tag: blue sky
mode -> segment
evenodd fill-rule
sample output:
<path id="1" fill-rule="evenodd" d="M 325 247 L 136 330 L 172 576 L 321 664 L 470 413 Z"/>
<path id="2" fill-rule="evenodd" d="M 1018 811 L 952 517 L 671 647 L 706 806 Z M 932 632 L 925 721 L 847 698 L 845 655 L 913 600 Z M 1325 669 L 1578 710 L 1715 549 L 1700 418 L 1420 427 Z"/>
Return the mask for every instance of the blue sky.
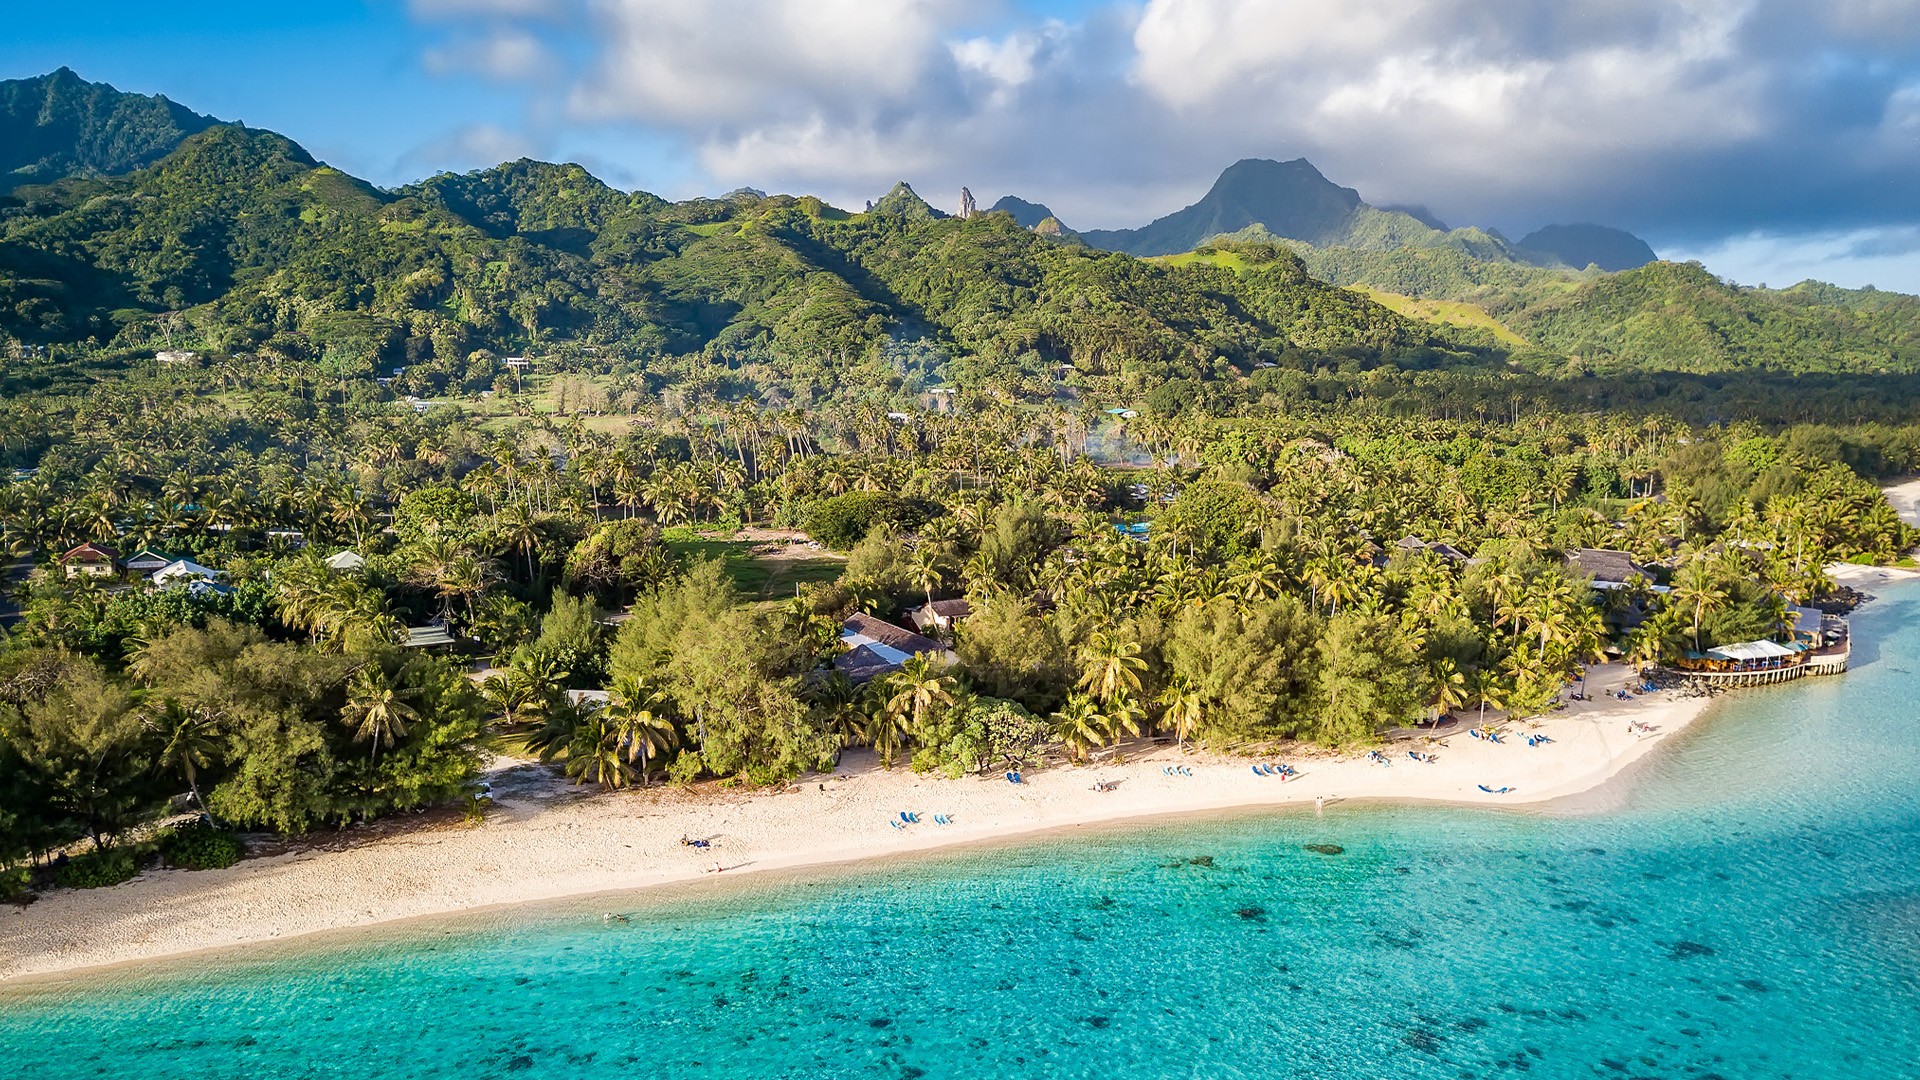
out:
<path id="1" fill-rule="evenodd" d="M 1780 285 L 1807 278 L 1920 292 L 1920 0 L 1559 0 L 1051 0 L 327 0 L 315 3 L 107 3 L 16 6 L 0 44 L 0 78 L 39 74 L 61 65 L 127 90 L 162 93 L 200 111 L 284 132 L 330 163 L 386 186 L 524 155 L 581 162 L 612 183 L 678 197 L 742 187 L 817 193 L 854 207 L 904 178 L 937 204 L 954 202 L 963 183 L 986 203 L 1006 192 L 1048 204 L 1075 228 L 1134 226 L 1189 202 L 1233 159 L 1304 156 L 1375 203 L 1421 203 L 1449 223 L 1490 225 L 1516 236 L 1546 222 L 1596 221 L 1636 230 L 1668 257 L 1699 258 L 1725 277 Z"/>

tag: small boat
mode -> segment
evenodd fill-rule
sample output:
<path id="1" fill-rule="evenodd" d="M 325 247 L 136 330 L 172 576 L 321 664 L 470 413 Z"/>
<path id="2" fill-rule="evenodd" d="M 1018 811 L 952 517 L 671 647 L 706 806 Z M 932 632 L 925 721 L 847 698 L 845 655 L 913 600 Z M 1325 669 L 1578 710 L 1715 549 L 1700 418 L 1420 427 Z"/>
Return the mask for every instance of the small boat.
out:
<path id="1" fill-rule="evenodd" d="M 1509 786 L 1503 786 L 1499 788 L 1493 788 L 1483 784 L 1477 785 L 1481 791 L 1492 794 L 1503 794 L 1510 793 L 1513 789 Z"/>

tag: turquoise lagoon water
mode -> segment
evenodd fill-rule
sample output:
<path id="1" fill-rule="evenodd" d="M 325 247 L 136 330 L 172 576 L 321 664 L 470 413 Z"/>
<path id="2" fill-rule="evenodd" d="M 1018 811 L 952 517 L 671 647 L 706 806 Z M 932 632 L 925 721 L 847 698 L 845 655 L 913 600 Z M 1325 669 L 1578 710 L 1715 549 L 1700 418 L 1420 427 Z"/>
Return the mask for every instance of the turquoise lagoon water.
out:
<path id="1" fill-rule="evenodd" d="M 1920 1078 L 1920 588 L 1895 588 L 1857 616 L 1856 668 L 1848 677 L 1747 693 L 1718 707 L 1707 725 L 1637 769 L 1619 805 L 1594 814 L 1351 807 L 1114 829 L 887 865 L 503 913 L 267 949 L 242 950 L 0 991 L 0 1068 L 13 1077 L 679 1077 L 1583 1077 L 1740 1078 Z M 630 911 L 630 924 L 604 924 L 604 910 Z"/>

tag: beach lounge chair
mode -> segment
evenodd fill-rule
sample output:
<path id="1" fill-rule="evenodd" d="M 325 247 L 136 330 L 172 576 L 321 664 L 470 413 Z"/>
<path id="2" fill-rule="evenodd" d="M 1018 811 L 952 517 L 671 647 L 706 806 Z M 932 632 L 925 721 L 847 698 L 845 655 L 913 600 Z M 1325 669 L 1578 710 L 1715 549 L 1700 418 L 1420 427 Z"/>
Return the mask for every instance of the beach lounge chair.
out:
<path id="1" fill-rule="evenodd" d="M 1011 771 L 1006 774 L 1009 782 L 1016 784 L 1024 784 L 1023 776 L 1017 771 Z"/>
<path id="2" fill-rule="evenodd" d="M 889 819 L 889 824 L 897 830 L 904 830 L 906 827 L 902 821 L 895 819 Z"/>

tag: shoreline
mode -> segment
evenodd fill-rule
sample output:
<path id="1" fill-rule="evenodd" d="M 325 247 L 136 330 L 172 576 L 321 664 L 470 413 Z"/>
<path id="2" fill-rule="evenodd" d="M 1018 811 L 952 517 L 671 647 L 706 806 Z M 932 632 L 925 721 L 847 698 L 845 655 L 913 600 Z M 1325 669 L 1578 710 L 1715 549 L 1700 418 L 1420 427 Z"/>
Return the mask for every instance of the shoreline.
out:
<path id="1" fill-rule="evenodd" d="M 1332 804 L 1440 805 L 1534 811 L 1604 788 L 1707 712 L 1713 700 L 1665 691 L 1620 702 L 1603 694 L 1628 678 L 1624 668 L 1596 668 L 1589 684 L 1595 698 L 1522 724 L 1501 721 L 1509 737 L 1496 747 L 1465 736 L 1472 713 L 1430 747 L 1423 737 L 1386 743 L 1392 767 L 1300 747 L 1261 760 L 1289 760 L 1302 774 L 1289 783 L 1253 774 L 1254 759 L 1194 753 L 1148 744 L 1130 750 L 1126 763 L 1051 767 L 1014 786 L 998 774 L 954 780 L 880 769 L 870 751 L 849 752 L 833 774 L 809 776 L 778 792 L 697 794 L 668 788 L 588 794 L 525 766 L 493 773 L 498 805 L 483 826 L 435 825 L 360 841 L 248 859 L 224 871 L 151 870 L 122 885 L 96 890 L 60 890 L 25 908 L 0 908 L 0 986 L 26 985 L 91 970 L 502 909 L 584 900 L 595 895 L 824 869 L 986 846 L 1090 827 L 1138 827 L 1158 821 L 1262 810 L 1313 811 L 1317 796 Z M 1439 761 L 1427 766 L 1406 759 L 1408 747 L 1430 749 Z M 919 813 L 922 823 L 897 830 L 889 822 L 901 810 Z M 714 838 L 705 855 L 679 843 L 682 836 Z M 1551 744 L 1527 747 L 1526 732 L 1547 733 Z M 1631 720 L 1654 725 L 1652 734 L 1629 731 Z M 1506 796 L 1481 792 L 1478 785 L 1514 788 Z M 1115 791 L 1094 792 L 1095 780 L 1117 782 Z M 951 815 L 953 825 L 933 825 L 933 814 Z M 1163 773 L 1177 763 L 1193 775 Z"/>

